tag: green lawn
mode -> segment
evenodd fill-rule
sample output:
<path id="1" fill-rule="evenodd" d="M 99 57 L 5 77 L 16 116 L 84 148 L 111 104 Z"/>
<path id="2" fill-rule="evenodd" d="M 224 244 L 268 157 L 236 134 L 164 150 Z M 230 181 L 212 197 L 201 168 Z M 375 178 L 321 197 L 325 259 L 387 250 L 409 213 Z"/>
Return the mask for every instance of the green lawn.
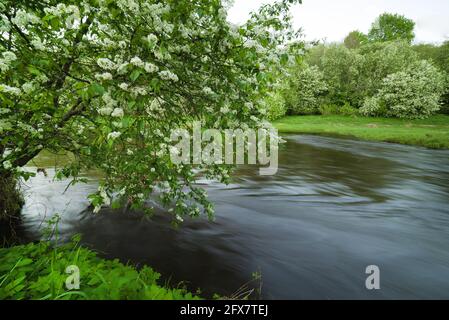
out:
<path id="1" fill-rule="evenodd" d="M 436 115 L 427 119 L 419 120 L 412 120 L 389 118 L 376 118 L 341 116 L 288 116 L 274 122 L 275 127 L 282 133 L 297 133 L 320 134 L 338 136 L 344 136 L 374 141 L 380 141 L 422 146 L 435 149 L 449 149 L 449 115 Z"/>

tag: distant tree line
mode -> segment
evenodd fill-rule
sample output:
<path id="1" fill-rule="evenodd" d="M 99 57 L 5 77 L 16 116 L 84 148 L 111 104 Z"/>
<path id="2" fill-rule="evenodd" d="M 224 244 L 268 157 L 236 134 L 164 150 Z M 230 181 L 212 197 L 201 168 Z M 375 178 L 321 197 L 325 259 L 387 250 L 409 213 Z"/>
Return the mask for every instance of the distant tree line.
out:
<path id="1" fill-rule="evenodd" d="M 425 44 L 413 45 L 415 22 L 400 15 L 386 13 L 378 17 L 367 34 L 356 30 L 349 33 L 342 44 L 316 44 L 309 47 L 302 59 L 298 59 L 288 74 L 283 76 L 279 90 L 269 98 L 272 104 L 270 117 L 273 119 L 286 114 L 357 114 L 367 116 L 380 116 L 406 118 L 423 118 L 438 112 L 449 113 L 449 40 L 441 45 Z"/>

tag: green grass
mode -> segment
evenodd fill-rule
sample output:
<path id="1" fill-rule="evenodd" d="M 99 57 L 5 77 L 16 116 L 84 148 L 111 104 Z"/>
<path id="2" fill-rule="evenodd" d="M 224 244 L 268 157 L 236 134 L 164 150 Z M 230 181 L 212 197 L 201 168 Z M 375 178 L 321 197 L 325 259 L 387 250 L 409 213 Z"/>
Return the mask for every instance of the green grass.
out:
<path id="1" fill-rule="evenodd" d="M 53 247 L 47 242 L 41 242 L 7 248 L 0 248 L 0 300 L 6 299 L 19 300 L 27 299 L 44 300 L 72 300 L 76 299 L 89 300 L 193 300 L 200 299 L 195 295 L 188 292 L 183 288 L 172 288 L 159 284 L 160 275 L 149 267 L 145 266 L 138 270 L 133 266 L 123 264 L 116 260 L 107 260 L 97 257 L 97 253 L 78 245 L 79 239 L 63 246 Z M 80 276 L 80 285 L 79 289 L 68 290 L 66 286 L 66 279 L 71 275 L 65 272 L 68 266 L 78 266 Z"/>
<path id="2" fill-rule="evenodd" d="M 436 115 L 426 119 L 412 120 L 389 118 L 373 118 L 350 116 L 336 116 L 291 116 L 285 117 L 274 122 L 275 127 L 282 133 L 293 133 L 318 134 L 349 137 L 373 141 L 378 141 L 421 146 L 436 149 L 449 149 L 449 115 Z"/>

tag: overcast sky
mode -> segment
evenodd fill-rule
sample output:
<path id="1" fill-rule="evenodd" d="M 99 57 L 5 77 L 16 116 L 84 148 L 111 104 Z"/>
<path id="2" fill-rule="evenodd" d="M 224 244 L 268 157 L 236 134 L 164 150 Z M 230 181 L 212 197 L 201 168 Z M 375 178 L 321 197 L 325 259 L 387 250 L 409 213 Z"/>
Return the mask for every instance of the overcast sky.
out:
<path id="1" fill-rule="evenodd" d="M 415 42 L 441 42 L 449 39 L 449 0 L 324 0 L 303 0 L 303 5 L 295 6 L 292 11 L 296 27 L 303 27 L 306 40 L 321 40 L 325 39 L 329 42 L 340 41 L 351 31 L 357 29 L 366 33 L 377 16 L 385 12 L 402 14 L 416 22 L 415 32 L 416 36 Z M 273 2 L 269 0 L 234 0 L 234 5 L 229 12 L 229 21 L 236 23 L 241 23 L 245 21 L 250 11 L 257 9 L 262 3 Z"/>

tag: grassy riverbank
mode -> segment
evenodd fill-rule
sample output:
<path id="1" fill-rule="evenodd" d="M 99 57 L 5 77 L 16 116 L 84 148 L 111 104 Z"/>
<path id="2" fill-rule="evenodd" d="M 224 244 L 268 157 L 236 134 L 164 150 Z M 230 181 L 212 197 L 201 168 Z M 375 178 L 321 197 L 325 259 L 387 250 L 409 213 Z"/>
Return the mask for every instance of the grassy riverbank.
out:
<path id="1" fill-rule="evenodd" d="M 185 300 L 199 299 L 193 294 L 188 292 L 184 289 L 172 288 L 159 284 L 159 274 L 146 266 L 138 270 L 134 266 L 124 265 L 117 260 L 107 260 L 97 257 L 93 251 L 78 245 L 78 240 L 73 243 L 55 248 L 46 242 L 34 243 L 8 248 L 0 248 L 0 300 L 6 299 L 61 300 L 73 299 L 102 300 Z M 74 284 L 74 275 L 79 270 L 79 289 L 67 290 L 66 283 L 68 277 L 72 277 L 69 282 Z"/>
<path id="2" fill-rule="evenodd" d="M 427 119 L 417 120 L 413 120 L 389 118 L 375 118 L 344 116 L 288 116 L 274 122 L 275 127 L 282 133 L 295 133 L 318 134 L 352 137 L 360 139 L 422 146 L 435 149 L 449 149 L 449 115 L 436 115 Z"/>

